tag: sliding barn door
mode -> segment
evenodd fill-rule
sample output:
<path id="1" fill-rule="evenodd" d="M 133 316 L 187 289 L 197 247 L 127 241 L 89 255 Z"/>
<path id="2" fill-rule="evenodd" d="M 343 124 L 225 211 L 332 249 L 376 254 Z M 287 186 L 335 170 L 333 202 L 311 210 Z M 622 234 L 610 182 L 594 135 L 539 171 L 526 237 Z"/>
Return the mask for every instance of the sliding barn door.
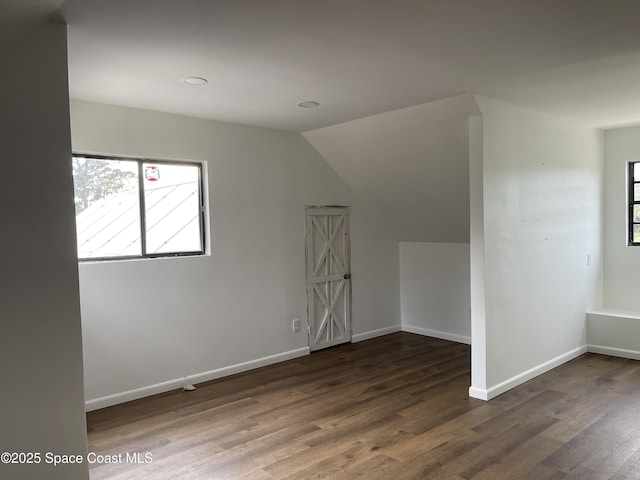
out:
<path id="1" fill-rule="evenodd" d="M 306 207 L 306 259 L 309 331 L 309 346 L 312 351 L 351 341 L 351 306 L 349 212 L 348 207 Z"/>

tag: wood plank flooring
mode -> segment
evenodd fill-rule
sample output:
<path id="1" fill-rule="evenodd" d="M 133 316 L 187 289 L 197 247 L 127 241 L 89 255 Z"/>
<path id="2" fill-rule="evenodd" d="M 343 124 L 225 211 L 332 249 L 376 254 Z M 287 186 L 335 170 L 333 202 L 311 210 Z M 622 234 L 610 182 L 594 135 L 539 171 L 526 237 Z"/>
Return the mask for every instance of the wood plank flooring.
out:
<path id="1" fill-rule="evenodd" d="M 97 463 L 90 466 L 91 479 L 130 480 L 135 479 L 228 480 L 387 479 L 481 480 L 640 479 L 640 362 L 588 353 L 488 402 L 468 398 L 471 371 L 469 346 L 407 333 L 397 333 L 363 342 L 335 347 L 302 358 L 203 384 L 194 392 L 174 391 L 87 414 L 89 451 L 101 455 L 122 456 L 120 463 Z M 152 455 L 152 463 L 143 463 L 146 452 Z M 130 461 L 135 453 L 141 454 L 139 463 Z"/>

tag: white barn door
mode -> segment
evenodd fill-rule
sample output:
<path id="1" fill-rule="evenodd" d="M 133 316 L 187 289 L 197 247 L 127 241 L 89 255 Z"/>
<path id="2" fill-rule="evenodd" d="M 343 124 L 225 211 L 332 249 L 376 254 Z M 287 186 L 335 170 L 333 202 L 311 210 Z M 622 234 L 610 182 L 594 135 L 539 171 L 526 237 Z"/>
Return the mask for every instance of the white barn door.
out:
<path id="1" fill-rule="evenodd" d="M 351 306 L 349 212 L 348 207 L 306 207 L 306 258 L 309 334 L 309 346 L 312 351 L 351 341 Z"/>

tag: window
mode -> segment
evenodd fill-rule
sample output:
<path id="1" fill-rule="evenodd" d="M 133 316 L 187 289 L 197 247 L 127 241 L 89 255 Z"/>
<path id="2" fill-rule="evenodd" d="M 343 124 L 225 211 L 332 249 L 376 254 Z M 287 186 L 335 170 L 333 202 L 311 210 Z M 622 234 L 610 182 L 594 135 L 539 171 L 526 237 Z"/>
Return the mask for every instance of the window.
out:
<path id="1" fill-rule="evenodd" d="M 119 158 L 74 154 L 72 159 L 75 196 L 78 254 L 79 260 L 100 260 L 195 255 L 204 255 L 204 209 L 201 165 L 197 163 L 170 162 Z"/>
<path id="2" fill-rule="evenodd" d="M 628 180 L 628 244 L 639 246 L 640 244 L 640 161 L 629 163 Z"/>

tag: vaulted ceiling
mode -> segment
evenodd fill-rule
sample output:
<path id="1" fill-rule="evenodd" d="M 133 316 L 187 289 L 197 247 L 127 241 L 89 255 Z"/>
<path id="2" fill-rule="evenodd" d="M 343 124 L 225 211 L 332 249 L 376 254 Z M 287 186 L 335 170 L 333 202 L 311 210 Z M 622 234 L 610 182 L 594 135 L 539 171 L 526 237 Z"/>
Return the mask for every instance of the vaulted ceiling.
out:
<path id="1" fill-rule="evenodd" d="M 179 0 L 4 0 L 0 16 L 58 13 L 69 26 L 69 67 L 71 96 L 80 99 L 296 131 L 305 131 L 468 92 L 481 93 L 599 127 L 640 122 L 640 1 L 628 0 Z M 197 87 L 185 85 L 178 80 L 186 76 L 207 77 L 209 84 Z M 311 99 L 321 103 L 317 109 L 301 109 L 295 103 Z"/>

